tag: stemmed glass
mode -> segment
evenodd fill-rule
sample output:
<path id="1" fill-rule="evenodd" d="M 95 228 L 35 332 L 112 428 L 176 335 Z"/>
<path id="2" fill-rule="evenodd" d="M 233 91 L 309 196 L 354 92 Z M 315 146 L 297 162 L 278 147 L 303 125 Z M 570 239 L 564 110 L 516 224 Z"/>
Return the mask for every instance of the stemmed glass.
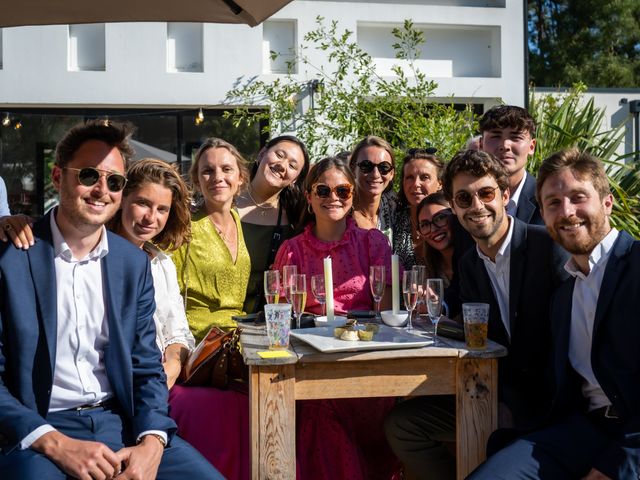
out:
<path id="1" fill-rule="evenodd" d="M 280 272 L 277 270 L 268 270 L 264 272 L 264 292 L 267 305 L 268 304 L 278 303 L 280 290 Z"/>
<path id="2" fill-rule="evenodd" d="M 408 323 L 406 329 L 408 331 L 413 331 L 412 320 L 412 314 L 414 309 L 415 309 L 419 293 L 419 285 L 417 281 L 417 271 L 413 270 L 407 270 L 403 272 L 403 281 L 402 283 L 405 305 L 408 311 Z"/>
<path id="3" fill-rule="evenodd" d="M 419 319 L 420 311 L 420 305 L 424 305 L 426 299 L 425 292 L 426 270 L 426 266 L 422 265 L 414 265 L 411 269 L 417 272 L 418 294 L 418 298 L 416 307 L 417 311 L 417 319 Z"/>
<path id="4" fill-rule="evenodd" d="M 443 302 L 443 293 L 444 289 L 443 284 L 443 280 L 439 278 L 431 278 L 427 280 L 427 309 L 429 317 L 434 326 L 434 346 L 438 344 L 437 333 L 437 326 L 442 314 Z"/>
<path id="5" fill-rule="evenodd" d="M 283 282 L 282 287 L 282 292 L 281 296 L 285 299 L 285 301 L 289 300 L 288 296 L 291 285 L 291 279 L 293 275 L 297 274 L 297 265 L 286 265 L 282 267 L 282 274 L 283 272 L 282 278 Z"/>
<path id="6" fill-rule="evenodd" d="M 315 299 L 316 299 L 321 306 L 321 313 L 323 317 L 325 314 L 325 305 L 326 299 L 325 282 L 324 275 L 313 275 L 311 278 L 311 289 Z"/>
<path id="7" fill-rule="evenodd" d="M 306 303 L 306 297 L 307 293 L 306 286 L 306 274 L 295 274 L 291 276 L 291 280 L 289 298 L 293 308 L 294 316 L 296 320 L 296 328 L 301 329 L 301 316 L 304 310 Z"/>
<path id="8" fill-rule="evenodd" d="M 370 265 L 369 280 L 371 292 L 375 303 L 376 312 L 379 314 L 380 310 L 380 304 L 385 288 L 386 284 L 385 273 L 385 267 L 382 265 L 375 265 L 371 266 Z"/>

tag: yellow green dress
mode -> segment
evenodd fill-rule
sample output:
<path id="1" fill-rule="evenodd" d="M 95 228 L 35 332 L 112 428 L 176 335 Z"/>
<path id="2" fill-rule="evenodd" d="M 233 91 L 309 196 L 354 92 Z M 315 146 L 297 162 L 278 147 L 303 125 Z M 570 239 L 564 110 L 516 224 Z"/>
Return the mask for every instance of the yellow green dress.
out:
<path id="1" fill-rule="evenodd" d="M 183 293 L 187 285 L 186 312 L 190 328 L 196 340 L 200 341 L 213 325 L 226 329 L 234 327 L 236 323 L 232 319 L 232 315 L 242 315 L 243 304 L 251 267 L 249 254 L 245 244 L 239 217 L 236 211 L 232 210 L 232 215 L 236 224 L 238 241 L 237 256 L 235 264 L 229 250 L 206 214 L 202 212 L 194 214 L 191 221 L 192 237 L 189 247 L 185 245 L 174 253 L 173 260 L 176 266 L 180 288 Z"/>

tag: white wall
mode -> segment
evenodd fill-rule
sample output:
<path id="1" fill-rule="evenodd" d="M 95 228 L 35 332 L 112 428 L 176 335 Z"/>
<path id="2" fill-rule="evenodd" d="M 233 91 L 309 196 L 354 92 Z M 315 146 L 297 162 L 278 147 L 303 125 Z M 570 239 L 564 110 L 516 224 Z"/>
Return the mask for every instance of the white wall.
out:
<path id="1" fill-rule="evenodd" d="M 166 23 L 126 24 L 105 24 L 104 71 L 69 71 L 68 26 L 6 28 L 2 34 L 2 68 L 0 72 L 0 107 L 51 106 L 108 106 L 113 107 L 194 106 L 213 107 L 222 103 L 226 93 L 240 77 L 268 77 L 263 54 L 263 28 L 237 25 L 205 24 L 202 30 L 202 65 L 188 72 L 169 71 L 181 62 L 167 60 L 167 27 Z M 424 62 L 451 66 L 444 76 L 439 70 L 437 97 L 445 98 L 453 94 L 460 99 L 489 106 L 501 99 L 507 103 L 524 105 L 523 2 L 518 0 L 458 0 L 425 1 L 412 0 L 356 2 L 296 0 L 277 13 L 272 19 L 294 21 L 298 44 L 307 32 L 314 29 L 316 16 L 321 15 L 328 20 L 339 19 L 341 28 L 363 33 L 362 43 L 385 55 L 382 44 L 391 29 L 409 18 L 426 31 L 427 43 L 424 49 Z M 297 77 L 302 81 L 313 79 L 316 73 L 299 65 Z M 317 65 L 326 62 L 322 56 L 314 53 L 311 59 Z M 363 26 L 370 29 L 369 33 L 384 32 L 378 37 L 364 34 Z M 176 51 L 189 52 L 189 47 L 176 47 Z M 187 66 L 199 61 L 186 59 Z"/>

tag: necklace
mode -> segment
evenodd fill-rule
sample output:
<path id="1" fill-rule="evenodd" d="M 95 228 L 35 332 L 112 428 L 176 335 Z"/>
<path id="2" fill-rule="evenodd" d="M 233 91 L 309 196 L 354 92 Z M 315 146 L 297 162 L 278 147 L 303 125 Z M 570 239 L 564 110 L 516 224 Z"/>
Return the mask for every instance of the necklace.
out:
<path id="1" fill-rule="evenodd" d="M 362 210 L 358 209 L 357 212 L 370 222 L 373 225 L 377 225 L 376 216 L 377 218 L 377 213 L 373 215 L 369 215 Z"/>
<path id="2" fill-rule="evenodd" d="M 262 216 L 266 216 L 267 212 L 272 209 L 276 208 L 277 200 L 275 204 L 270 202 L 266 202 L 258 203 L 253 196 L 251 192 L 252 186 L 250 183 L 247 189 L 247 193 L 249 197 L 253 204 L 261 210 L 260 215 Z"/>
<path id="3" fill-rule="evenodd" d="M 224 230 L 219 227 L 213 219 L 209 216 L 209 218 L 221 239 L 226 243 L 230 242 L 229 241 L 229 237 L 228 239 L 227 232 L 228 228 L 226 227 L 225 226 Z"/>

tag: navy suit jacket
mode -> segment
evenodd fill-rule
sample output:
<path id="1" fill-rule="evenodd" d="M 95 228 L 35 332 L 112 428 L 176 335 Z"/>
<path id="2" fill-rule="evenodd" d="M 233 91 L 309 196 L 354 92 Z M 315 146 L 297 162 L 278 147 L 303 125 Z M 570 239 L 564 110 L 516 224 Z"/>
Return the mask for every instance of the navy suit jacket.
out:
<path id="1" fill-rule="evenodd" d="M 525 223 L 539 225 L 544 225 L 544 222 L 541 216 L 539 206 L 536 197 L 536 178 L 527 172 L 525 176 L 523 188 L 519 197 L 516 209 L 516 218 L 517 218 Z"/>
<path id="2" fill-rule="evenodd" d="M 621 231 L 610 253 L 599 294 L 595 315 L 592 340 L 591 361 L 595 376 L 604 392 L 624 421 L 618 437 L 604 450 L 599 458 L 594 459 L 594 467 L 613 478 L 629 478 L 626 464 L 640 465 L 640 261 L 640 243 L 625 232 Z M 559 289 L 552 305 L 555 390 L 553 413 L 557 417 L 577 411 L 586 412 L 587 404 L 581 392 L 582 380 L 571 366 L 568 357 L 572 302 L 575 279 L 571 278 Z"/>
<path id="3" fill-rule="evenodd" d="M 15 448 L 24 437 L 40 426 L 46 424 L 56 359 L 57 321 L 57 313 L 54 250 L 48 214 L 34 225 L 35 245 L 26 251 L 17 249 L 10 243 L 0 244 L 0 436 L 4 437 L 6 452 Z M 168 394 L 160 354 L 155 341 L 156 332 L 153 317 L 155 308 L 153 284 L 148 257 L 128 241 L 108 232 L 109 253 L 101 259 L 105 293 L 104 298 L 109 330 L 109 342 L 102 355 L 108 378 L 134 439 L 143 431 L 156 429 L 167 432 L 170 439 L 177 428 L 168 415 Z"/>
<path id="4" fill-rule="evenodd" d="M 509 300 L 509 321 L 511 336 L 507 334 L 485 265 L 474 247 L 460 260 L 461 296 L 462 302 L 482 302 L 490 305 L 488 338 L 507 347 L 509 352 L 507 356 L 499 359 L 499 399 L 507 405 L 512 412 L 515 428 L 531 428 L 548 415 L 551 403 L 551 390 L 548 386 L 548 370 L 551 346 L 551 325 L 549 308 L 552 296 L 557 288 L 568 276 L 563 267 L 569 255 L 551 239 L 544 228 L 515 220 L 511 242 Z"/>

